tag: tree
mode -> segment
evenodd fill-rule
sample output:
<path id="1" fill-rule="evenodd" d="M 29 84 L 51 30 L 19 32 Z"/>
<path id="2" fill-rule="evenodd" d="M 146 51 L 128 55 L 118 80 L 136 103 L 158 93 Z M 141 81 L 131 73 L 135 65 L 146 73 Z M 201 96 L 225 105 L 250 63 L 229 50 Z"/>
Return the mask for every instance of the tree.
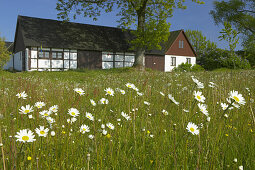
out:
<path id="1" fill-rule="evenodd" d="M 135 25 L 136 30 L 132 32 L 136 38 L 131 41 L 133 48 L 136 52 L 135 57 L 135 66 L 140 67 L 144 67 L 144 60 L 145 50 L 155 48 L 161 48 L 160 43 L 167 41 L 169 36 L 169 32 L 170 24 L 166 20 L 167 18 L 172 16 L 173 9 L 178 7 L 184 9 L 187 7 L 183 5 L 184 0 L 179 0 L 177 3 L 176 0 L 58 0 L 56 9 L 59 11 L 58 16 L 60 18 L 69 21 L 69 14 L 74 10 L 73 18 L 75 19 L 77 15 L 83 14 L 84 17 L 89 17 L 94 19 L 92 20 L 97 20 L 97 17 L 100 16 L 102 10 L 108 13 L 117 8 L 119 12 L 117 14 L 120 18 L 118 22 L 120 27 L 124 29 L 132 28 L 130 27 Z M 205 3 L 198 0 L 191 0 L 199 4 Z"/>
<path id="2" fill-rule="evenodd" d="M 216 43 L 212 42 L 205 37 L 202 33 L 201 31 L 197 30 L 186 30 L 185 34 L 186 34 L 195 51 L 197 55 L 197 63 L 202 65 L 204 64 L 202 58 L 202 57 L 206 57 L 207 54 L 211 51 L 216 49 L 217 47 Z"/>
<path id="3" fill-rule="evenodd" d="M 5 39 L 1 37 L 0 38 L 0 70 L 4 68 L 2 67 L 9 61 L 11 53 L 9 52 L 5 44 Z"/>

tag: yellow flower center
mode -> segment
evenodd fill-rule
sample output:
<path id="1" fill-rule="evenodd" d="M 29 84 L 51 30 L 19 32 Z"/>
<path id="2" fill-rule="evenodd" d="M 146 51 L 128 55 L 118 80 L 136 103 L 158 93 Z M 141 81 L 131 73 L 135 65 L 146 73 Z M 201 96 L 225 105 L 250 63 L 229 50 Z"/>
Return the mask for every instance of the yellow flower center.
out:
<path id="1" fill-rule="evenodd" d="M 75 112 L 71 112 L 71 115 L 75 115 Z"/>
<path id="2" fill-rule="evenodd" d="M 30 139 L 29 138 L 28 136 L 24 136 L 23 135 L 22 140 L 26 141 Z"/>
<path id="3" fill-rule="evenodd" d="M 57 109 L 55 108 L 51 109 L 53 110 Z"/>
<path id="4" fill-rule="evenodd" d="M 45 131 L 40 131 L 40 134 L 44 135 L 45 133 Z"/>
<path id="5" fill-rule="evenodd" d="M 31 160 L 32 159 L 29 155 L 29 157 L 27 157 L 27 160 Z"/>
<path id="6" fill-rule="evenodd" d="M 190 130 L 192 132 L 196 131 L 195 130 L 195 129 L 191 127 Z"/>
<path id="7" fill-rule="evenodd" d="M 197 97 L 197 99 L 201 100 L 201 98 L 198 94 Z"/>
<path id="8" fill-rule="evenodd" d="M 48 116 L 48 113 L 45 113 L 44 116 Z"/>
<path id="9" fill-rule="evenodd" d="M 23 112 L 28 113 L 30 112 L 30 110 L 26 110 Z"/>
<path id="10" fill-rule="evenodd" d="M 236 102 L 239 102 L 240 101 L 238 97 L 235 96 L 233 97 Z"/>
<path id="11" fill-rule="evenodd" d="M 111 94 L 111 92 L 109 91 L 106 93 Z"/>
<path id="12" fill-rule="evenodd" d="M 86 131 L 85 127 L 84 129 L 83 127 L 83 131 Z"/>

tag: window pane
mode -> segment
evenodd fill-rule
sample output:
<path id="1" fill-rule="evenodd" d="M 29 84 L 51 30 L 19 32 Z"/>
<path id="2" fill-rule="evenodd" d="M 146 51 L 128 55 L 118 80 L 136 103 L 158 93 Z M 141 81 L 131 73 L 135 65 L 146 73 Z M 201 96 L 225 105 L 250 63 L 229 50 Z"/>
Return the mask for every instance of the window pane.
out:
<path id="1" fill-rule="evenodd" d="M 49 52 L 44 52 L 45 58 L 49 58 Z"/>
<path id="2" fill-rule="evenodd" d="M 136 61 L 135 60 L 135 56 L 125 56 L 125 61 L 132 62 Z"/>
<path id="3" fill-rule="evenodd" d="M 125 62 L 125 67 L 132 67 L 133 65 L 133 63 L 129 62 Z"/>
<path id="4" fill-rule="evenodd" d="M 70 59 L 73 60 L 77 60 L 77 53 L 70 53 Z"/>
<path id="5" fill-rule="evenodd" d="M 104 69 L 108 69 L 113 68 L 113 62 L 102 62 L 102 68 Z"/>
<path id="6" fill-rule="evenodd" d="M 57 58 L 61 59 L 63 57 L 63 53 L 58 52 L 57 54 Z"/>
<path id="7" fill-rule="evenodd" d="M 123 62 L 115 62 L 115 68 L 118 68 L 123 67 Z"/>
<path id="8" fill-rule="evenodd" d="M 56 58 L 57 55 L 56 52 L 52 52 L 52 58 Z"/>
<path id="9" fill-rule="evenodd" d="M 40 51 L 39 53 L 39 57 L 42 58 L 43 58 L 43 52 Z"/>
<path id="10" fill-rule="evenodd" d="M 124 55 L 122 54 L 118 54 L 116 55 L 115 56 L 115 61 L 123 61 L 124 59 Z"/>
<path id="11" fill-rule="evenodd" d="M 102 56 L 102 61 L 113 61 L 113 54 L 109 53 L 103 53 Z"/>

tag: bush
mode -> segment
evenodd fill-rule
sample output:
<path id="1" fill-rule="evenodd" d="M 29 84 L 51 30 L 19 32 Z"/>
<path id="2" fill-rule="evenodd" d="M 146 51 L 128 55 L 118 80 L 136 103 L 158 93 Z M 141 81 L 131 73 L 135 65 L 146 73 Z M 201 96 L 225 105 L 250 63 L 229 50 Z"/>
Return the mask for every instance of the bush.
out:
<path id="1" fill-rule="evenodd" d="M 205 69 L 201 66 L 196 64 L 192 66 L 192 64 L 184 63 L 181 64 L 177 66 L 179 67 L 174 68 L 173 71 L 178 72 L 193 72 L 204 71 Z"/>
<path id="2" fill-rule="evenodd" d="M 205 69 L 200 65 L 196 64 L 191 67 L 191 71 L 194 72 L 205 71 Z"/>

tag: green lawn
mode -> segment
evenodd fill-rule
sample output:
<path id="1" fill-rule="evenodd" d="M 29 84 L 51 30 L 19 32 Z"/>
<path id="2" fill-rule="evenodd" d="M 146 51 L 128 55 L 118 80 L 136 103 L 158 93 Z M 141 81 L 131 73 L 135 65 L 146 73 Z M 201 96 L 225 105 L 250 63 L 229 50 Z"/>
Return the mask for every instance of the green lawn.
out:
<path id="1" fill-rule="evenodd" d="M 232 169 L 238 169 L 240 165 L 245 169 L 255 169 L 255 120 L 254 116 L 255 108 L 255 71 L 241 71 L 186 73 L 168 73 L 148 71 L 144 72 L 139 72 L 132 69 L 118 69 L 111 70 L 52 72 L 30 72 L 18 73 L 0 72 L 0 124 L 1 132 L 0 143 L 1 155 L 0 168 L 13 169 L 16 165 L 18 169 L 142 169 Z M 16 134 L 24 129 L 32 130 L 34 136 L 23 134 L 18 142 Z M 202 111 L 198 108 L 199 101 L 204 95 L 207 108 Z M 76 108 L 80 113 L 75 117 L 77 121 L 69 122 L 75 113 L 67 113 L 70 108 Z M 44 137 L 39 136 L 35 129 L 41 126 L 49 129 L 48 133 L 41 133 Z M 189 121 L 198 126 L 199 133 L 193 135 L 190 131 L 196 130 L 196 127 L 186 129 Z M 27 109 L 20 111 L 21 107 L 28 105 L 33 106 L 33 112 L 27 113 Z M 205 88 L 199 88 L 190 76 L 192 76 L 203 84 Z M 28 95 L 26 99 L 18 98 L 17 94 L 24 91 Z M 230 104 L 226 99 L 233 90 L 239 92 L 230 98 Z M 41 108 L 35 107 L 35 103 L 40 101 L 47 104 Z M 104 91 L 107 87 L 114 90 L 113 97 Z M 80 87 L 86 94 L 80 95 L 73 90 Z M 49 112 L 50 106 L 58 105 L 57 112 Z M 108 99 L 109 104 L 99 104 L 102 98 Z M 221 106 L 221 102 L 229 105 L 225 111 Z M 194 91 L 200 91 L 203 95 L 194 96 Z M 176 103 L 169 99 L 168 94 L 172 94 Z M 125 85 L 130 82 L 136 86 L 131 88 Z M 90 99 L 95 100 L 96 106 L 92 105 Z M 209 87 L 210 82 L 215 83 L 215 87 Z M 41 117 L 40 112 L 50 114 Z M 127 113 L 126 118 L 122 116 L 122 112 Z M 83 125 L 88 125 L 83 129 L 79 128 Z M 120 93 L 120 89 L 124 90 L 125 94 Z M 49 123 L 50 116 L 54 122 Z M 94 120 L 89 115 L 85 113 L 91 113 Z M 241 102 L 244 97 L 245 104 Z M 108 128 L 107 123 L 112 123 Z"/>

